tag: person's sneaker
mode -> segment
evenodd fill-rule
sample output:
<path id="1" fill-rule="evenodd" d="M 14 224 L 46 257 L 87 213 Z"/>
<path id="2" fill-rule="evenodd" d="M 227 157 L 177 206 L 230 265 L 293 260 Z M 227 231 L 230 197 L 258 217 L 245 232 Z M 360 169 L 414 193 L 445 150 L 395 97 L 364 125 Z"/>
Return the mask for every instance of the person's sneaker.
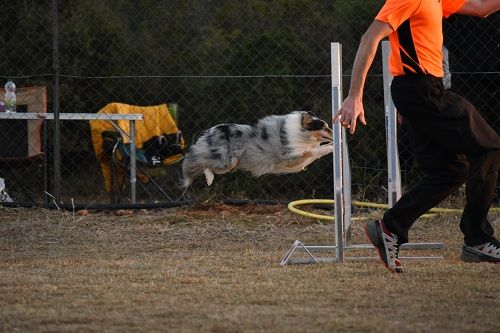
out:
<path id="1" fill-rule="evenodd" d="M 461 260 L 467 262 L 489 262 L 500 263 L 500 242 L 493 237 L 489 242 L 473 246 L 471 246 L 464 244 L 462 248 Z"/>
<path id="2" fill-rule="evenodd" d="M 365 224 L 364 229 L 368 238 L 377 251 L 380 258 L 383 262 L 386 268 L 392 272 L 403 273 L 404 269 L 398 257 L 399 249 L 399 243 L 397 235 L 389 231 L 382 220 L 378 221 L 372 221 Z"/>

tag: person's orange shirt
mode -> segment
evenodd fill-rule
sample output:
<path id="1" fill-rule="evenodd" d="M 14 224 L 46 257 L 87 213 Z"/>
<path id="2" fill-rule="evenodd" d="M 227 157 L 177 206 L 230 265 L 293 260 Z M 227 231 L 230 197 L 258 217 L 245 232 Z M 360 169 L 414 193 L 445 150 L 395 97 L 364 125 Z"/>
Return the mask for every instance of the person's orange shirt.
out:
<path id="1" fill-rule="evenodd" d="M 466 0 L 387 0 L 375 19 L 390 25 L 394 31 L 389 36 L 391 51 L 389 66 L 391 73 L 395 76 L 411 74 L 430 74 L 437 77 L 443 77 L 442 54 L 443 35 L 442 30 L 442 17 L 447 17 L 461 8 Z"/>

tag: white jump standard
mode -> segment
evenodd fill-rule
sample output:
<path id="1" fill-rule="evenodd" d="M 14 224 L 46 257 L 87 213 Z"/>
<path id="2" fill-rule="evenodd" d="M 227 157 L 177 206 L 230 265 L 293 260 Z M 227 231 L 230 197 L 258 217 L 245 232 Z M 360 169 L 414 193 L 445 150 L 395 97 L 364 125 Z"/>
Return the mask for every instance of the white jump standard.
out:
<path id="1" fill-rule="evenodd" d="M 376 256 L 346 256 L 345 251 L 350 250 L 373 249 L 372 244 L 350 244 L 351 208 L 351 179 L 345 128 L 341 126 L 340 122 L 336 122 L 333 126 L 333 148 L 334 202 L 334 223 L 335 245 L 320 245 L 312 246 L 304 245 L 300 240 L 296 240 L 280 261 L 280 265 L 295 264 L 343 262 L 347 260 L 365 260 L 380 259 Z M 386 59 L 388 54 L 389 46 L 387 42 L 383 42 L 384 72 L 384 96 L 386 119 L 388 174 L 389 208 L 401 197 L 401 186 L 399 162 L 397 146 L 396 111 L 390 95 L 390 85 L 392 80 L 387 69 Z M 341 43 L 331 43 L 332 97 L 332 118 L 340 108 L 342 100 L 342 80 Z M 402 245 L 400 249 L 440 249 L 444 248 L 444 243 L 407 243 Z M 443 259 L 443 256 L 412 256 L 399 258 L 403 259 Z M 318 257 L 313 254 L 317 252 L 334 252 L 334 257 Z M 293 258 L 295 251 L 305 252 L 307 257 Z"/>

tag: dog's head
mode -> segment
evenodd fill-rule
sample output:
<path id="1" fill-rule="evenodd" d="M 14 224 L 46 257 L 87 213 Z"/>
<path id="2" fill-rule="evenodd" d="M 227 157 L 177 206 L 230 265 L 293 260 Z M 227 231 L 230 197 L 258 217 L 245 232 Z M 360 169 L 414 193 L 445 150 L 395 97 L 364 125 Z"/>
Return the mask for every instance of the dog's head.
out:
<path id="1" fill-rule="evenodd" d="M 326 122 L 320 119 L 314 114 L 311 112 L 303 111 L 299 111 L 301 115 L 301 122 L 302 130 L 307 132 L 311 139 L 321 144 L 333 142 L 333 132 Z"/>

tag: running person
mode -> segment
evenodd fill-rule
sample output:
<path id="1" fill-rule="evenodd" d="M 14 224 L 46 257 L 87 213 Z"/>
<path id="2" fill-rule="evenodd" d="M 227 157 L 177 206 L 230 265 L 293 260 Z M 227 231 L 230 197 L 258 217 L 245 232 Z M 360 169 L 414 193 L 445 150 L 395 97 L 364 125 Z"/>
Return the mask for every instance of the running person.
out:
<path id="1" fill-rule="evenodd" d="M 392 272 L 403 272 L 403 267 L 398 257 L 400 245 L 407 242 L 409 229 L 416 219 L 447 197 L 466 182 L 466 202 L 460 224 L 460 228 L 464 236 L 461 258 L 465 261 L 479 262 L 483 261 L 500 262 L 500 242 L 494 238 L 494 229 L 487 219 L 488 212 L 493 199 L 500 165 L 500 137 L 465 98 L 443 88 L 442 46 L 443 42 L 442 19 L 454 13 L 484 17 L 500 9 L 500 0 L 386 0 L 385 4 L 361 39 L 353 67 L 349 93 L 342 106 L 333 118 L 333 122 L 338 121 L 354 135 L 358 118 L 366 126 L 362 99 L 365 80 L 380 41 L 388 35 L 391 46 L 389 68 L 394 77 L 391 87 L 392 98 L 396 107 L 408 122 L 410 140 L 417 161 L 425 176 L 390 209 L 385 212 L 382 220 L 369 222 L 364 226 L 367 236 L 376 248 L 383 263 Z"/>

